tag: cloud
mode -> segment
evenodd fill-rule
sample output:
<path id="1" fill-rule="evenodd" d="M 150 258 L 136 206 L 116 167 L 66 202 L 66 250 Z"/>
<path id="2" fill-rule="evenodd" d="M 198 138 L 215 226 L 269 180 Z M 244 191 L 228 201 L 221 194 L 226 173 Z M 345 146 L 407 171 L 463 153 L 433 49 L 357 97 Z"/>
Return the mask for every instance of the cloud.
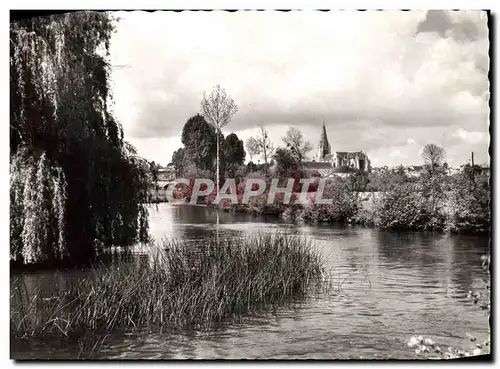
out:
<path id="1" fill-rule="evenodd" d="M 376 161 L 390 164 L 398 160 L 419 161 L 415 146 L 424 145 L 427 137 L 439 137 L 442 144 L 459 139 L 463 146 L 447 147 L 458 160 L 468 157 L 469 145 L 480 144 L 454 137 L 446 139 L 460 128 L 469 132 L 483 132 L 487 137 L 489 111 L 488 54 L 488 33 L 485 13 L 477 11 L 457 12 L 410 11 L 354 12 L 303 12 L 153 12 L 120 12 L 121 21 L 111 43 L 112 64 L 129 64 L 130 68 L 117 69 L 113 72 L 116 115 L 123 123 L 126 138 L 134 144 L 146 148 L 138 151 L 161 162 L 168 162 L 175 147 L 157 152 L 143 143 L 154 139 L 171 143 L 173 137 L 179 136 L 183 125 L 189 117 L 197 113 L 203 92 L 220 83 L 239 105 L 239 111 L 226 130 L 244 135 L 262 123 L 270 128 L 270 138 L 278 145 L 287 126 L 294 126 L 304 131 L 314 147 L 319 139 L 321 122 L 325 121 L 333 150 L 365 150 Z M 400 150 L 407 158 L 389 156 L 393 150 Z M 414 144 L 408 143 L 408 137 L 412 137 Z"/>
<path id="2" fill-rule="evenodd" d="M 395 158 L 407 158 L 407 155 L 403 153 L 399 150 L 395 149 L 390 153 L 390 157 Z"/>
<path id="3" fill-rule="evenodd" d="M 485 36 L 486 29 L 482 27 L 480 22 L 485 13 L 483 13 L 472 11 L 456 11 L 434 10 L 429 10 L 424 20 L 418 24 L 417 33 L 435 32 L 442 37 L 451 37 L 458 41 L 473 41 Z"/>
<path id="4" fill-rule="evenodd" d="M 476 144 L 484 141 L 485 137 L 486 136 L 484 132 L 470 132 L 465 130 L 461 128 L 460 127 L 454 135 L 460 137 L 464 142 L 472 144 Z"/>

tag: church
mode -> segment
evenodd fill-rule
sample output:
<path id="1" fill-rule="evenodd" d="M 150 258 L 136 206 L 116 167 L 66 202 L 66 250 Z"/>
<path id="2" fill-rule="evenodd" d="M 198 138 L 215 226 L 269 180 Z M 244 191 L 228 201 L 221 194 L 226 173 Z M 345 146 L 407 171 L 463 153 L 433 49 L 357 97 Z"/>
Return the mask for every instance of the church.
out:
<path id="1" fill-rule="evenodd" d="M 322 175 L 333 174 L 331 173 L 339 174 L 351 172 L 355 170 L 368 172 L 370 168 L 370 162 L 366 153 L 361 151 L 347 152 L 343 152 L 337 151 L 332 153 L 330 145 L 327 136 L 325 123 L 323 122 L 322 131 L 318 148 L 317 156 L 312 160 L 314 161 L 304 163 L 306 169 L 319 171 Z"/>

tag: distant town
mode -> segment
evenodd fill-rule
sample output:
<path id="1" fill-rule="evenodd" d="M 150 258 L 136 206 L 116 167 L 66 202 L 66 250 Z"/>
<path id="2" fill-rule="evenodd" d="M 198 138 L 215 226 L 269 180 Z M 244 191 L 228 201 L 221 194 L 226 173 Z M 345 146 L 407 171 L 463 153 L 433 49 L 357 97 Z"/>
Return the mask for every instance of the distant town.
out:
<path id="1" fill-rule="evenodd" d="M 323 121 L 321 135 L 318 141 L 317 150 L 311 160 L 302 162 L 302 167 L 308 175 L 317 176 L 324 178 L 346 178 L 352 174 L 361 172 L 375 176 L 385 173 L 392 172 L 402 173 L 409 178 L 419 178 L 425 171 L 425 165 L 421 164 L 415 165 L 405 165 L 372 167 L 368 154 L 362 151 L 352 151 L 348 152 L 332 151 L 328 138 L 326 125 Z M 152 170 L 151 175 L 151 188 L 156 199 L 165 199 L 165 192 L 169 184 L 178 177 L 175 166 L 172 162 L 167 165 L 163 166 L 154 162 L 150 162 Z M 459 173 L 465 164 L 471 165 L 477 168 L 481 176 L 490 176 L 490 167 L 486 164 L 482 164 L 478 165 L 474 163 L 474 153 L 471 153 L 471 159 L 466 163 L 458 167 L 452 167 L 444 162 L 444 168 L 449 176 Z M 273 172 L 277 171 L 277 162 L 271 159 L 268 171 Z M 241 166 L 248 168 L 253 168 L 261 165 L 259 159 L 256 165 L 253 161 Z"/>

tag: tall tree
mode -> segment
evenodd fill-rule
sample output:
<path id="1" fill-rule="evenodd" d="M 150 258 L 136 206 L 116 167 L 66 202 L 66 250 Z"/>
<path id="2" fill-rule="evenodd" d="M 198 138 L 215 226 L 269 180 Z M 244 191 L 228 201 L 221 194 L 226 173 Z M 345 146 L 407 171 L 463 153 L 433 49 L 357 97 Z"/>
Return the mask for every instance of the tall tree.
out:
<path id="1" fill-rule="evenodd" d="M 185 160 L 185 148 L 180 148 L 177 150 L 173 152 L 171 164 L 173 165 L 175 174 L 178 177 L 182 176 L 183 172 L 184 172 Z"/>
<path id="2" fill-rule="evenodd" d="M 274 152 L 274 148 L 268 136 L 267 130 L 261 125 L 259 129 L 259 133 L 255 137 L 251 137 L 247 140 L 246 144 L 248 152 L 251 156 L 255 155 L 262 156 L 264 160 L 265 169 L 266 175 L 268 172 L 268 161 Z"/>
<path id="3" fill-rule="evenodd" d="M 181 140 L 184 145 L 186 158 L 200 170 L 212 171 L 213 169 L 214 160 L 216 157 L 217 144 L 216 129 L 206 121 L 202 115 L 196 114 L 188 119 L 182 130 Z"/>
<path id="4" fill-rule="evenodd" d="M 277 166 L 278 173 L 283 176 L 289 175 L 292 171 L 299 169 L 300 165 L 296 157 L 293 152 L 289 149 L 285 148 L 277 148 L 273 156 Z"/>
<path id="5" fill-rule="evenodd" d="M 216 192 L 218 195 L 219 189 L 219 182 L 220 178 L 219 171 L 220 157 L 219 159 L 220 134 L 222 134 L 222 129 L 229 123 L 231 119 L 238 111 L 238 107 L 234 101 L 220 85 L 216 85 L 208 97 L 205 91 L 201 103 L 201 108 L 202 114 L 211 126 L 212 125 L 216 130 L 217 134 L 216 143 L 217 147 L 216 170 Z"/>
<path id="6" fill-rule="evenodd" d="M 425 163 L 429 166 L 432 172 L 438 166 L 442 165 L 444 160 L 445 154 L 445 150 L 441 147 L 435 144 L 426 144 L 423 149 L 422 153 L 422 157 Z"/>
<path id="7" fill-rule="evenodd" d="M 256 137 L 250 137 L 246 142 L 245 144 L 246 148 L 251 160 L 252 160 L 254 156 L 259 156 L 261 153 L 260 145 Z"/>
<path id="8" fill-rule="evenodd" d="M 290 127 L 282 139 L 286 146 L 291 152 L 300 165 L 304 159 L 305 160 L 308 152 L 312 150 L 312 147 L 309 141 L 305 140 L 301 131 L 294 127 Z"/>
<path id="9" fill-rule="evenodd" d="M 148 240 L 148 229 L 147 211 L 143 204 L 149 196 L 148 187 L 149 164 L 139 157 L 133 147 L 123 140 L 122 128 L 109 109 L 110 94 L 108 52 L 114 21 L 107 13 L 86 11 L 17 21 L 10 24 L 10 85 L 11 107 L 10 119 L 11 179 L 11 259 L 25 263 L 47 263 L 63 259 L 78 263 L 90 260 L 105 246 L 120 245 L 124 246 Z"/>
<path id="10" fill-rule="evenodd" d="M 244 145 L 243 141 L 239 139 L 235 133 L 231 133 L 225 138 L 224 145 L 224 157 L 228 172 L 229 172 L 229 176 L 234 177 L 236 168 L 244 163 L 246 154 L 244 149 Z"/>
<path id="11" fill-rule="evenodd" d="M 480 179 L 479 175 L 482 169 L 477 165 L 465 164 L 452 180 L 452 184 L 449 197 L 450 227 L 451 231 L 459 231 L 463 230 L 474 231 L 488 231 L 490 228 L 491 212 L 490 208 L 491 196 L 491 188 L 487 179 Z"/>

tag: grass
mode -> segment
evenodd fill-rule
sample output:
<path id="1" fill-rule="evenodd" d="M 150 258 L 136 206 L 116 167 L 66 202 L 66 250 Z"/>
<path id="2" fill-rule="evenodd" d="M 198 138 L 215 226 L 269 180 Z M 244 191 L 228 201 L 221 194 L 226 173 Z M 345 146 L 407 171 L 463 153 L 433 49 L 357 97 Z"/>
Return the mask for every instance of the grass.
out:
<path id="1" fill-rule="evenodd" d="M 306 296 L 312 283 L 320 281 L 323 271 L 322 259 L 305 239 L 281 234 L 268 234 L 239 239 L 225 239 L 218 242 L 215 238 L 202 241 L 195 247 L 191 244 L 175 242 L 165 243 L 159 252 L 147 263 L 115 263 L 108 267 L 94 268 L 93 272 L 74 281 L 66 280 L 61 285 L 55 284 L 48 298 L 37 292 L 29 293 L 18 284 L 11 292 L 11 337 L 15 339 L 43 338 L 64 339 L 81 336 L 84 331 L 86 335 L 106 334 L 117 329 L 146 328 L 157 331 L 173 330 L 206 329 L 218 326 L 230 319 L 291 301 Z"/>

